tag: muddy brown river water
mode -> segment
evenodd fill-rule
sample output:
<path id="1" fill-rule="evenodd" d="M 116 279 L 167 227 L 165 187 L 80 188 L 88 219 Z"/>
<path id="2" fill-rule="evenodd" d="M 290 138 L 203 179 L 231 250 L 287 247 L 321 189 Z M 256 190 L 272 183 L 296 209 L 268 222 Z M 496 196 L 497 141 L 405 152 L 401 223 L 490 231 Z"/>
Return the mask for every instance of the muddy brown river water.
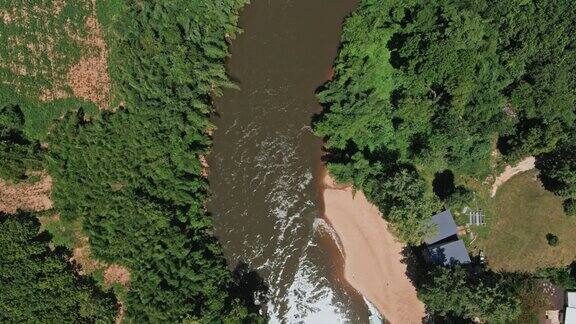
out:
<path id="1" fill-rule="evenodd" d="M 214 135 L 214 148 L 209 160 L 212 197 L 208 209 L 214 216 L 217 236 L 223 245 L 226 256 L 233 267 L 240 261 L 257 270 L 270 288 L 267 310 L 272 323 L 368 323 L 368 310 L 362 298 L 340 278 L 342 258 L 330 235 L 330 229 L 320 216 L 320 206 L 317 180 L 320 170 L 321 141 L 310 132 L 311 117 L 320 110 L 314 94 L 316 89 L 330 77 L 330 70 L 339 45 L 342 20 L 355 8 L 356 0 L 253 0 L 242 12 L 239 22 L 244 32 L 231 42 L 231 58 L 228 63 L 228 72 L 241 90 L 226 90 L 223 96 L 217 100 L 214 121 L 218 128 Z"/>

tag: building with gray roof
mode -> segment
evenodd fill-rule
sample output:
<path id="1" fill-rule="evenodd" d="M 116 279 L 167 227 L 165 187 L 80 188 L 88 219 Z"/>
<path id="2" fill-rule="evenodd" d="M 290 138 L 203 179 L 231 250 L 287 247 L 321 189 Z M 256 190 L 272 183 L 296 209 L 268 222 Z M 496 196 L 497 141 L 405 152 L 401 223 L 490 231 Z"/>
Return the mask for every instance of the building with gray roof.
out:
<path id="1" fill-rule="evenodd" d="M 426 244 L 430 245 L 453 236 L 457 235 L 457 227 L 452 215 L 448 209 L 442 212 L 433 216 L 428 224 L 429 231 L 430 233 L 425 239 Z"/>
<path id="2" fill-rule="evenodd" d="M 467 264 L 471 262 L 468 252 L 462 240 L 453 241 L 442 243 L 440 243 L 428 246 L 428 251 L 430 259 L 433 263 L 447 265 L 447 266 L 455 264 Z"/>
<path id="3" fill-rule="evenodd" d="M 432 217 L 428 225 L 430 233 L 424 240 L 427 245 L 428 256 L 430 261 L 437 264 L 448 265 L 452 265 L 456 263 L 463 264 L 467 264 L 471 262 L 470 258 L 463 241 L 457 238 L 457 227 L 453 217 L 450 211 L 446 210 Z"/>

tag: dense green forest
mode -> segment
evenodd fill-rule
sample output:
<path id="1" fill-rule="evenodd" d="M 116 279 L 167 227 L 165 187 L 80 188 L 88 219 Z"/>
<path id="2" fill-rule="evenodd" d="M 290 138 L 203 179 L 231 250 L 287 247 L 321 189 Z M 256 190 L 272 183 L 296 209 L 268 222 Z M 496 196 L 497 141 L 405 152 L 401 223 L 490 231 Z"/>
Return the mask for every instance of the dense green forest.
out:
<path id="1" fill-rule="evenodd" d="M 77 274 L 73 264 L 69 262 L 70 252 L 63 248 L 53 250 L 49 247 L 50 235 L 45 232 L 39 233 L 40 224 L 33 214 L 21 213 L 14 215 L 0 214 L 0 273 L 0 321 L 5 323 L 24 322 L 49 322 L 53 323 L 92 322 L 113 322 L 117 312 L 116 299 L 110 292 L 103 292 L 92 279 L 82 277 Z"/>
<path id="2" fill-rule="evenodd" d="M 423 3 L 416 1 L 376 1 L 364 0 L 357 11 L 346 22 L 342 39 L 342 49 L 335 65 L 335 77 L 317 95 L 328 110 L 315 123 L 316 133 L 327 138 L 326 146 L 332 156 L 328 167 L 339 180 L 353 183 L 364 190 L 385 211 L 404 206 L 406 202 L 381 198 L 392 188 L 402 174 L 410 174 L 412 184 L 448 169 L 455 174 L 483 178 L 491 172 L 493 151 L 498 148 L 506 161 L 515 161 L 524 156 L 549 154 L 563 141 L 570 143 L 569 135 L 574 129 L 576 98 L 576 77 L 573 73 L 576 63 L 573 35 L 576 12 L 572 1 L 432 1 Z M 418 233 L 414 233 L 438 207 L 429 194 L 429 186 L 419 210 L 405 208 L 402 216 L 390 216 L 401 237 L 409 242 L 418 243 Z M 573 164 L 561 162 L 568 174 L 576 174 Z"/>
<path id="3" fill-rule="evenodd" d="M 334 77 L 318 91 L 318 98 L 326 109 L 314 122 L 314 131 L 325 139 L 329 171 L 340 181 L 352 183 L 377 205 L 401 239 L 413 245 L 419 245 L 427 229 L 425 225 L 434 213 L 444 208 L 463 207 L 473 198 L 472 190 L 462 183 L 452 183 L 450 191 L 437 186 L 439 176 L 453 180 L 472 179 L 480 183 L 505 163 L 514 163 L 525 156 L 535 155 L 542 180 L 548 189 L 563 197 L 566 214 L 576 214 L 576 150 L 574 133 L 576 129 L 576 52 L 576 3 L 566 0 L 463 1 L 447 0 L 422 1 L 362 0 L 357 11 L 345 21 L 340 53 L 336 61 Z M 491 275 L 489 283 L 469 279 L 463 270 L 440 270 L 429 273 L 434 279 L 420 287 L 421 297 L 436 314 L 501 322 L 521 316 L 522 293 L 532 280 L 507 280 L 504 274 Z M 469 297 L 446 302 L 457 295 Z M 447 290 L 456 292 L 442 295 Z"/>
<path id="4" fill-rule="evenodd" d="M 519 279 L 512 276 L 487 272 L 478 277 L 471 274 L 465 269 L 458 266 L 451 268 L 441 266 L 433 268 L 428 274 L 432 281 L 424 283 L 419 296 L 432 312 L 441 316 L 454 315 L 471 319 L 478 317 L 489 323 L 504 323 L 515 319 L 521 314 L 521 303 L 516 290 L 520 287 L 515 281 Z M 539 296 L 529 296 L 533 298 Z"/>
<path id="5" fill-rule="evenodd" d="M 2 87 L 0 102 L 0 144 L 2 148 L 0 178 L 29 182 L 27 171 L 45 169 L 54 179 L 52 198 L 62 226 L 53 234 L 59 236 L 70 235 L 66 228 L 80 221 L 90 240 L 91 250 L 97 259 L 126 267 L 130 272 L 130 286 L 118 296 L 126 308 L 125 319 L 131 322 L 262 322 L 251 296 L 246 296 L 240 288 L 243 278 L 233 275 L 227 267 L 220 245 L 212 235 L 212 222 L 204 207 L 208 189 L 199 158 L 209 152 L 211 143 L 209 133 L 213 127 L 209 120 L 212 97 L 220 94 L 222 87 L 233 86 L 225 72 L 224 61 L 228 54 L 227 40 L 239 31 L 236 25 L 238 12 L 246 0 L 203 0 L 162 2 L 152 1 L 110 0 L 97 2 L 95 10 L 102 25 L 110 51 L 109 66 L 115 110 L 98 111 L 93 103 L 75 99 L 42 102 L 10 86 Z M 86 310 L 80 308 L 86 321 L 109 321 L 110 296 Z M 5 313 L 9 320 L 35 321 L 34 314 L 22 315 L 24 304 L 15 305 L 14 313 Z M 34 215 L 9 216 L 7 225 L 29 227 Z M 93 303 L 84 296 L 88 288 L 80 286 L 66 298 L 76 303 Z M 53 271 L 51 263 L 37 259 L 33 271 Z M 25 294 L 39 294 L 38 287 L 28 286 Z M 58 252 L 54 258 L 65 264 L 65 254 Z M 11 246 L 9 251 L 16 252 L 19 247 Z M 55 242 L 68 242 L 61 237 Z M 28 127 L 39 123 L 42 127 Z M 23 272 L 33 270 L 22 267 Z"/>

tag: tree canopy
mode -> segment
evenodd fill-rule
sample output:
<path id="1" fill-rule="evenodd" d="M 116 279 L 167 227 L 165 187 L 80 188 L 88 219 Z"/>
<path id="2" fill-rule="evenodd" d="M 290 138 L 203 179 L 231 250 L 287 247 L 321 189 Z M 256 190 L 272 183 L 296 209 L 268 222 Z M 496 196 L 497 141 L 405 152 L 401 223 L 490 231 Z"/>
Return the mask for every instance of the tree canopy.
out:
<path id="1" fill-rule="evenodd" d="M 552 190 L 566 199 L 564 205 L 567 212 L 574 213 L 576 162 L 575 156 L 576 100 L 576 45 L 574 37 L 576 25 L 576 5 L 573 1 L 525 0 L 502 1 L 490 0 L 434 0 L 430 1 L 362 0 L 357 10 L 345 22 L 340 53 L 336 60 L 334 77 L 318 91 L 317 96 L 325 109 L 314 121 L 314 132 L 325 139 L 329 171 L 340 181 L 351 183 L 377 205 L 401 240 L 417 246 L 423 237 L 423 226 L 441 207 L 461 206 L 474 195 L 469 188 L 454 184 L 454 178 L 483 180 L 495 170 L 497 163 L 513 163 L 529 155 L 536 155 L 543 180 L 547 180 Z M 521 294 L 505 274 L 493 274 L 484 281 L 473 280 L 463 268 L 439 268 L 429 274 L 431 279 L 423 288 L 421 296 L 433 313 L 470 318 L 478 317 L 488 322 L 504 322 L 515 319 L 520 314 Z M 448 188 L 439 188 L 447 174 L 452 181 Z"/>
<path id="2" fill-rule="evenodd" d="M 342 48 L 335 64 L 335 76 L 318 93 L 318 98 L 326 108 L 314 123 L 315 133 L 326 138 L 326 146 L 331 154 L 329 168 L 339 180 L 352 182 L 357 187 L 370 192 L 372 181 L 393 182 L 394 173 L 406 168 L 418 171 L 413 177 L 438 173 L 450 170 L 456 174 L 481 178 L 491 173 L 493 152 L 498 148 L 508 162 L 527 155 L 541 155 L 554 151 L 559 143 L 564 142 L 575 127 L 576 76 L 572 73 L 576 60 L 574 42 L 569 35 L 573 34 L 576 18 L 573 1 L 502 1 L 386 1 L 364 0 L 357 11 L 346 21 L 342 39 Z M 398 201 L 373 197 L 383 211 L 390 211 Z M 431 186 L 426 186 L 420 195 L 425 202 L 424 193 L 432 190 Z M 563 168 L 569 168 L 566 161 L 562 161 Z M 394 217 L 405 221 L 411 217 Z"/>
<path id="3" fill-rule="evenodd" d="M 521 313 L 521 304 L 518 292 L 521 286 L 516 278 L 491 272 L 473 273 L 459 266 L 452 268 L 439 266 L 432 269 L 427 275 L 429 281 L 425 283 L 419 291 L 419 296 L 431 311 L 442 316 L 454 316 L 471 320 L 478 318 L 488 323 L 504 323 L 515 320 Z"/>
<path id="4" fill-rule="evenodd" d="M 23 96 L 9 97 L 10 87 L 0 98 L 0 142 L 3 160 L 21 161 L 5 172 L 0 166 L 0 176 L 23 173 L 33 167 L 47 170 L 54 180 L 52 195 L 55 211 L 60 214 L 62 227 L 80 223 L 88 236 L 93 256 L 97 259 L 123 266 L 130 271 L 130 286 L 118 296 L 125 307 L 125 319 L 134 322 L 178 322 L 229 323 L 262 321 L 252 296 L 246 296 L 239 287 L 246 279 L 229 271 L 220 245 L 212 233 L 212 221 L 205 209 L 208 187 L 200 159 L 209 152 L 211 141 L 209 134 L 213 126 L 208 119 L 212 110 L 212 97 L 220 94 L 222 86 L 234 86 L 227 78 L 224 65 L 228 52 L 226 40 L 238 32 L 237 15 L 245 0 L 182 0 L 166 2 L 122 0 L 99 1 L 96 7 L 110 51 L 108 64 L 117 110 L 97 111 L 92 103 L 74 99 L 70 102 L 38 102 Z M 33 107 L 44 119 L 42 126 L 33 131 L 36 123 Z M 40 113 L 55 104 L 56 115 L 45 116 Z M 37 266 L 50 269 L 48 263 Z M 14 310 L 22 311 L 23 303 Z M 79 296 L 71 293 L 70 300 Z"/>
<path id="5" fill-rule="evenodd" d="M 92 279 L 82 277 L 78 275 L 74 266 L 69 260 L 71 256 L 70 252 L 62 248 L 52 250 L 49 245 L 51 237 L 45 232 L 39 233 L 40 224 L 33 214 L 20 213 L 16 215 L 0 214 L 0 274 L 0 322 L 40 322 L 61 323 L 84 322 L 113 322 L 116 315 L 116 299 L 113 294 L 102 291 Z"/>

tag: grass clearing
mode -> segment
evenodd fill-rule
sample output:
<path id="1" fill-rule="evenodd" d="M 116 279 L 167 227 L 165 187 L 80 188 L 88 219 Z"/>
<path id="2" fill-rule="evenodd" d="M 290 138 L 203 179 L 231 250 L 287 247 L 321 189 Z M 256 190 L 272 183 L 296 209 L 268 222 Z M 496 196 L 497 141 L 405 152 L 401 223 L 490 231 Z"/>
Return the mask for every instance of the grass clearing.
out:
<path id="1" fill-rule="evenodd" d="M 517 175 L 501 186 L 491 204 L 495 217 L 488 224 L 489 233 L 479 236 L 477 245 L 485 250 L 490 267 L 494 269 L 512 271 L 533 271 L 539 268 L 564 266 L 576 259 L 576 218 L 567 217 L 563 212 L 562 200 L 544 189 L 537 177 L 537 171 L 534 170 Z M 549 232 L 559 237 L 559 246 L 552 247 L 547 243 L 546 236 Z"/>
<path id="2" fill-rule="evenodd" d="M 110 98 L 107 58 L 108 53 L 96 15 L 95 0 L 22 0 L 4 1 L 0 0 L 0 42 L 4 45 L 0 50 L 0 77 L 5 85 L 9 85 L 20 94 L 30 99 L 44 102 L 75 97 L 94 102 L 99 108 L 107 108 Z M 3 94 L 0 102 L 9 101 Z"/>
<path id="3" fill-rule="evenodd" d="M 56 96 L 60 97 L 65 93 L 70 93 L 70 89 L 65 86 L 65 80 L 69 67 L 78 61 L 82 54 L 81 44 L 72 38 L 76 36 L 84 37 L 87 33 L 84 21 L 91 11 L 91 4 L 84 0 L 76 0 L 68 2 L 60 1 L 16 0 L 14 1 L 0 1 L 0 42 L 5 45 L 0 51 L 0 76 L 4 83 L 14 85 L 18 91 L 33 98 Z"/>

